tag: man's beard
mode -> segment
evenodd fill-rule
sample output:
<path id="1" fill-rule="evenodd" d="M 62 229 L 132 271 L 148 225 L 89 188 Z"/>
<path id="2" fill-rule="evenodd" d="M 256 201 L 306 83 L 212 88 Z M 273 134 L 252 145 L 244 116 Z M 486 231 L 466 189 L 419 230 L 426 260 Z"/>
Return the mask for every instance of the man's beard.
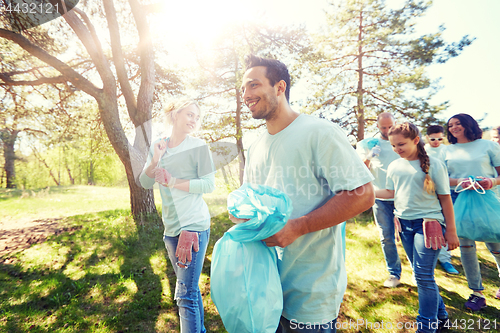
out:
<path id="1" fill-rule="evenodd" d="M 273 96 L 269 97 L 269 95 L 265 95 L 263 99 L 260 100 L 264 102 L 265 103 L 267 102 L 267 109 L 257 114 L 252 114 L 253 119 L 264 119 L 267 121 L 274 119 L 276 116 L 278 105 L 277 98 L 273 98 Z"/>

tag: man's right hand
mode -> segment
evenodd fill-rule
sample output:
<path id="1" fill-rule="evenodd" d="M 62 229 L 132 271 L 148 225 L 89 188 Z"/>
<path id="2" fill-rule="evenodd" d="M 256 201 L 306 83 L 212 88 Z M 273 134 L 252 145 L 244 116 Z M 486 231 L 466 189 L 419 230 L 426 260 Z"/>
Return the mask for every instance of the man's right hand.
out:
<path id="1" fill-rule="evenodd" d="M 274 235 L 262 240 L 269 247 L 273 247 L 277 246 L 283 248 L 284 248 L 292 243 L 299 237 L 302 235 L 299 231 L 295 225 L 295 222 L 299 219 L 289 219 L 283 228 Z"/>

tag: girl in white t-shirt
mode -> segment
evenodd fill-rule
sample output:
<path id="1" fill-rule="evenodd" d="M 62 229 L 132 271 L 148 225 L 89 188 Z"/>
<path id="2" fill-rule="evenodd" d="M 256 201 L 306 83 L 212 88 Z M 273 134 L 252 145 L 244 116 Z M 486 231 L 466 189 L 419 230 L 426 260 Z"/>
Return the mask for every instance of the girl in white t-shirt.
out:
<path id="1" fill-rule="evenodd" d="M 418 288 L 419 302 L 419 313 L 417 317 L 418 328 L 417 332 L 433 333 L 443 327 L 449 317 L 434 278 L 434 271 L 441 247 L 448 243 L 449 251 L 457 248 L 459 244 L 455 226 L 453 207 L 451 198 L 447 171 L 443 163 L 439 160 L 428 156 L 424 147 L 424 143 L 416 126 L 410 123 L 404 123 L 393 126 L 389 132 L 389 140 L 394 150 L 401 158 L 394 161 L 388 166 L 386 185 L 386 189 L 376 191 L 377 198 L 390 198 L 394 197 L 396 238 L 401 237 L 403 246 L 413 269 Z"/>

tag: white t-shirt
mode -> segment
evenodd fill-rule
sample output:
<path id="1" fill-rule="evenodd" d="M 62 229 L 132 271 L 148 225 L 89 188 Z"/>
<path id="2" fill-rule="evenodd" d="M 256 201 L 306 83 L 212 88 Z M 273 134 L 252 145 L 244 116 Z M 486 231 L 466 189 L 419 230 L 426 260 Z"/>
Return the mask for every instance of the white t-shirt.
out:
<path id="1" fill-rule="evenodd" d="M 420 166 L 420 160 L 415 160 L 409 161 L 405 159 L 401 158 L 391 163 L 388 167 L 386 188 L 395 191 L 394 195 L 395 199 L 394 204 L 395 206 L 394 215 L 400 218 L 410 220 L 425 218 L 432 218 L 438 220 L 441 224 L 445 225 L 441 206 L 436 194 L 445 195 L 450 193 L 449 179 L 446 168 L 440 160 L 430 157 L 430 163 L 429 174 L 434 182 L 436 193 L 430 194 L 425 191 L 423 185 L 424 185 L 425 175 Z"/>
<path id="2" fill-rule="evenodd" d="M 168 148 L 159 161 L 159 167 L 166 169 L 175 178 L 190 180 L 190 185 L 189 192 L 174 188 L 170 188 L 160 185 L 160 192 L 162 199 L 162 218 L 164 225 L 164 235 L 172 237 L 179 235 L 182 230 L 195 231 L 204 231 L 210 227 L 210 214 L 207 205 L 202 197 L 204 187 L 213 190 L 213 186 L 204 186 L 203 182 L 215 184 L 215 170 L 210 150 L 208 146 L 203 140 L 189 136 L 188 135 L 181 144 L 173 148 Z M 154 145 L 161 140 L 156 140 L 151 146 L 145 167 L 139 178 L 141 185 L 145 188 L 152 188 L 155 183 L 155 179 L 147 176 L 145 172 L 146 168 L 151 162 L 154 152 Z"/>
<path id="3" fill-rule="evenodd" d="M 478 176 L 492 178 L 498 176 L 495 167 L 500 166 L 500 145 L 492 141 L 482 139 L 478 139 L 474 141 L 466 143 L 458 143 L 447 146 L 444 155 L 444 161 L 448 169 L 449 177 L 452 178 L 465 178 L 471 176 L 477 177 Z"/>
<path id="4" fill-rule="evenodd" d="M 433 147 L 429 144 L 425 144 L 424 148 L 429 156 L 440 159 L 443 163 L 444 161 L 444 151 L 446 148 L 446 146 L 442 144 L 441 145 L 437 147 Z"/>
<path id="5" fill-rule="evenodd" d="M 303 216 L 323 205 L 339 191 L 355 189 L 371 181 L 373 178 L 348 141 L 347 137 L 340 127 L 330 122 L 309 115 L 301 114 L 287 127 L 275 135 L 271 135 L 266 131 L 249 147 L 245 169 L 245 182 L 270 186 L 286 193 L 292 201 L 293 206 L 292 219 Z M 326 323 L 337 317 L 347 284 L 347 278 L 343 254 L 343 246 L 340 226 L 336 226 L 303 235 L 285 248 L 277 248 L 279 258 L 278 265 L 282 284 L 284 301 L 283 316 L 289 320 L 307 323 Z"/>

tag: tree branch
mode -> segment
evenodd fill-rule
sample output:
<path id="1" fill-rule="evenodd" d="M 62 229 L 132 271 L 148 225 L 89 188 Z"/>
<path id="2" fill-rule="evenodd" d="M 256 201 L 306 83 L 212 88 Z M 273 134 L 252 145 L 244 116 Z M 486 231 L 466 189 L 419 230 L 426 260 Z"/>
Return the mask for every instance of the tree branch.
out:
<path id="1" fill-rule="evenodd" d="M 63 17 L 76 34 L 88 52 L 94 63 L 103 83 L 104 89 L 116 89 L 116 82 L 109 66 L 107 59 L 104 55 L 98 38 L 94 28 L 90 21 L 83 11 L 77 10 L 78 14 L 82 16 L 86 23 L 86 25 L 78 18 L 74 11 L 70 11 Z M 116 95 L 115 91 L 114 95 Z"/>
<path id="2" fill-rule="evenodd" d="M 125 65 L 121 42 L 118 22 L 113 1 L 103 1 L 105 11 L 109 29 L 111 45 L 114 63 L 118 79 L 122 93 L 125 99 L 129 115 L 131 115 L 131 118 L 135 118 L 137 113 L 137 106 L 134 94 L 130 84 Z"/>
<path id="3" fill-rule="evenodd" d="M 0 86 L 24 86 L 28 85 L 33 86 L 48 84 L 65 83 L 69 80 L 64 76 L 50 77 L 44 77 L 36 80 L 26 81 L 28 80 L 19 81 L 11 79 L 9 73 L 0 73 L 0 79 L 5 83 L 0 83 Z"/>
<path id="4" fill-rule="evenodd" d="M 100 95 L 100 90 L 89 81 L 66 64 L 39 47 L 30 42 L 29 40 L 20 34 L 0 28 L 0 36 L 17 44 L 32 55 L 43 61 L 57 70 L 69 81 L 76 87 L 94 97 Z M 71 15 L 70 11 L 67 15 Z"/>
<path id="5" fill-rule="evenodd" d="M 147 121 L 151 118 L 152 102 L 154 94 L 155 80 L 154 50 L 151 39 L 146 14 L 138 0 L 129 0 L 129 1 L 136 24 L 139 37 L 139 46 L 141 69 L 141 82 L 137 98 L 137 115 L 130 115 L 134 125 L 139 126 Z"/>

